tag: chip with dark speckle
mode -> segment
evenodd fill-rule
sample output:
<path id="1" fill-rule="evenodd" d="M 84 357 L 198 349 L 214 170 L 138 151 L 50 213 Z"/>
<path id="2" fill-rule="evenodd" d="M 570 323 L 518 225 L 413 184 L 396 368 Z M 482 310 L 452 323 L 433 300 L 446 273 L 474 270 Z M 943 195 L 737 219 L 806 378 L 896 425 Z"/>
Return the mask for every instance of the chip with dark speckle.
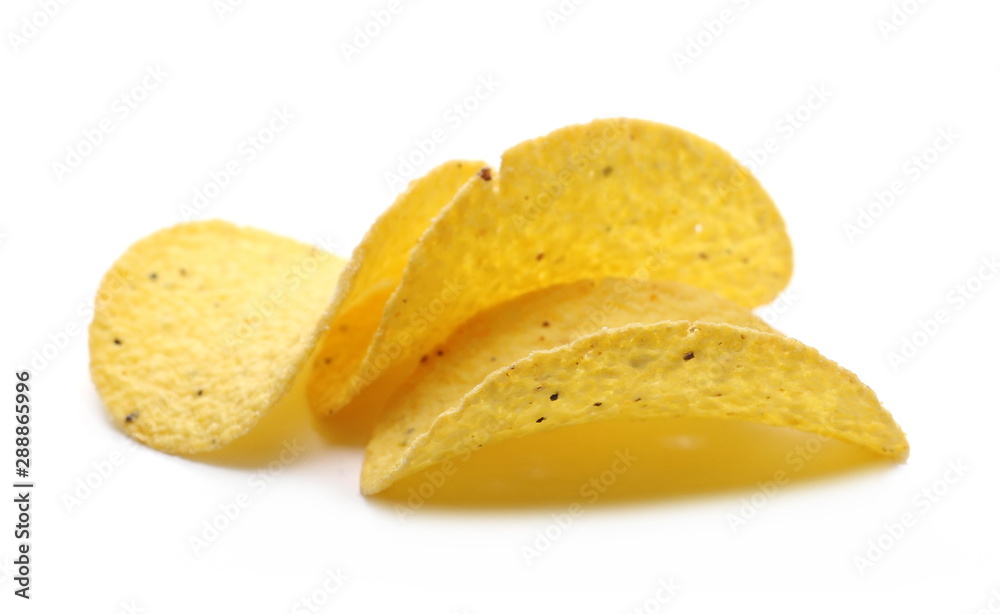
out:
<path id="1" fill-rule="evenodd" d="M 89 335 L 92 377 L 111 417 L 129 435 L 148 446 L 174 454 L 191 454 L 219 449 L 249 430 L 282 396 L 312 350 L 329 317 L 329 308 L 344 260 L 313 246 L 252 228 L 243 228 L 221 221 L 204 221 L 179 225 L 153 234 L 131 245 L 106 274 L 99 291 Z"/>

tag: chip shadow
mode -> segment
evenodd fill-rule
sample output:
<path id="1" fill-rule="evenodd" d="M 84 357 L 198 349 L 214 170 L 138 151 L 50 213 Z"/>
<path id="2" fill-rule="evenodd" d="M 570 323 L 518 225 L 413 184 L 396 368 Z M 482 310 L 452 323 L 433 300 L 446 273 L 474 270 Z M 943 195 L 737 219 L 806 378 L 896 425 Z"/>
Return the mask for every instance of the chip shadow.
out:
<path id="1" fill-rule="evenodd" d="M 288 392 L 245 434 L 237 438 L 220 450 L 186 456 L 192 460 L 220 466 L 239 468 L 261 468 L 283 458 L 282 453 L 290 447 L 295 448 L 300 445 L 308 447 L 306 452 L 295 457 L 294 462 L 322 445 L 319 441 L 306 397 L 307 370 L 302 370 L 296 375 Z"/>
<path id="2" fill-rule="evenodd" d="M 782 489 L 809 482 L 884 468 L 895 464 L 857 445 L 794 430 L 734 420 L 683 418 L 620 420 L 572 426 L 492 445 L 401 480 L 372 499 L 400 511 L 399 505 L 418 514 L 430 508 L 564 508 L 577 502 L 582 508 L 618 505 L 638 501 L 682 499 L 730 491 L 755 490 L 768 481 Z"/>

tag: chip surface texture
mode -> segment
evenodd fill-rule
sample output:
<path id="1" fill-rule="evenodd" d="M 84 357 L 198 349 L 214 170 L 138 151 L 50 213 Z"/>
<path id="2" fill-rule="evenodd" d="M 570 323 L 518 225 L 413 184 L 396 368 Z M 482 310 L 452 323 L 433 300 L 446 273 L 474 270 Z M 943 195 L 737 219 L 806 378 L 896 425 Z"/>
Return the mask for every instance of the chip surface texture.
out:
<path id="1" fill-rule="evenodd" d="M 112 420 L 130 436 L 147 445 L 169 453 L 188 454 L 217 450 L 249 430 L 285 392 L 311 351 L 327 321 L 330 303 L 344 260 L 318 248 L 252 228 L 242 228 L 220 220 L 181 224 L 155 233 L 133 244 L 115 263 L 102 280 L 89 333 L 92 378 Z"/>
<path id="2" fill-rule="evenodd" d="M 507 367 L 492 373 L 451 408 L 439 414 L 424 431 L 388 458 L 374 458 L 362 480 L 363 493 L 370 494 L 383 489 L 400 477 L 491 444 L 560 427 L 611 420 L 682 417 L 744 420 L 767 425 L 788 427 L 853 443 L 893 460 L 905 460 L 910 449 L 904 434 L 870 389 L 854 375 L 800 342 L 782 335 L 723 323 L 669 321 L 603 330 L 554 349 L 535 352 Z"/>
<path id="3" fill-rule="evenodd" d="M 643 278 L 682 282 L 709 290 L 747 308 L 770 302 L 787 284 L 792 271 L 792 251 L 783 220 L 766 192 L 748 170 L 718 145 L 677 128 L 648 121 L 616 118 L 563 128 L 505 151 L 500 170 L 473 176 L 433 220 L 411 252 L 406 267 L 387 302 L 362 358 L 350 372 L 339 372 L 336 377 L 315 376 L 312 383 L 314 408 L 321 415 L 333 414 L 378 381 L 386 372 L 415 370 L 420 358 L 475 314 L 503 302 L 547 286 L 608 277 Z"/>

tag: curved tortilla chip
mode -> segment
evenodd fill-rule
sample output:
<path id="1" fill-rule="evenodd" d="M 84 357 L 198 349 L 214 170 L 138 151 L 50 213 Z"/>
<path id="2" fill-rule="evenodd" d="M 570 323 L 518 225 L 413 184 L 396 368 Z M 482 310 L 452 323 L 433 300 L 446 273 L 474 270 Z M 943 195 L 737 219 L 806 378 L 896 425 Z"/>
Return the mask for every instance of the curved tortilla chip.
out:
<path id="1" fill-rule="evenodd" d="M 456 440 L 441 440 L 430 434 L 436 420 L 461 406 L 464 397 L 494 371 L 505 374 L 507 367 L 536 351 L 559 347 L 608 327 L 618 327 L 638 322 L 649 323 L 667 320 L 696 320 L 731 323 L 765 331 L 773 330 L 748 310 L 710 292 L 675 282 L 610 278 L 598 282 L 587 280 L 560 286 L 554 286 L 522 296 L 481 313 L 461 327 L 451 338 L 428 357 L 409 381 L 399 389 L 389 402 L 368 445 L 362 476 L 362 491 L 368 494 L 381 490 L 394 481 L 425 466 L 421 461 L 408 461 L 408 456 L 424 445 L 429 452 L 441 445 L 448 449 Z M 550 384 L 541 384 L 537 391 L 546 399 L 559 389 Z M 581 366 L 583 377 L 594 377 L 594 373 Z M 607 388 L 616 388 L 619 382 L 608 380 Z M 505 411 L 503 403 L 497 405 L 498 411 Z M 634 366 L 641 367 L 641 361 L 634 361 Z"/>
<path id="2" fill-rule="evenodd" d="M 485 166 L 484 162 L 461 160 L 447 162 L 436 167 L 423 177 L 413 180 L 390 207 L 374 223 L 353 253 L 341 277 L 332 306 L 333 317 L 313 364 L 314 374 L 310 379 L 308 391 L 311 406 L 322 405 L 328 380 L 356 371 L 381 320 L 383 308 L 400 281 L 411 251 L 432 220 L 467 181 Z"/>
<path id="3" fill-rule="evenodd" d="M 187 454 L 218 449 L 248 431 L 283 394 L 310 353 L 329 317 L 329 307 L 344 260 L 315 247 L 252 228 L 241 228 L 220 220 L 182 224 L 153 234 L 131 245 L 103 278 L 89 334 L 92 378 L 112 418 L 134 439 L 168 453 Z"/>
<path id="4" fill-rule="evenodd" d="M 605 277 L 644 277 L 685 282 L 717 292 L 747 307 L 769 302 L 784 288 L 791 274 L 791 248 L 782 219 L 765 191 L 739 162 L 716 145 L 677 128 L 640 120 L 612 119 L 564 128 L 544 137 L 518 145 L 505 153 L 500 173 L 485 170 L 471 179 L 432 223 L 413 250 L 399 284 L 385 306 L 380 323 L 360 364 L 354 369 L 317 368 L 311 381 L 313 409 L 328 415 L 340 409 L 388 371 L 408 373 L 462 323 L 480 311 L 520 295 L 551 285 Z"/>
<path id="5" fill-rule="evenodd" d="M 363 493 L 371 494 L 383 489 L 399 478 L 450 458 L 476 451 L 479 447 L 563 426 L 621 418 L 683 417 L 737 419 L 777 426 L 784 426 L 853 443 L 895 460 L 905 459 L 910 450 L 904 434 L 870 389 L 853 374 L 798 341 L 777 334 L 721 323 L 668 321 L 652 324 L 636 324 L 605 330 L 557 348 L 534 353 L 490 375 L 461 399 L 460 404 L 438 415 L 426 431 L 396 445 L 405 449 L 388 463 L 373 458 L 362 480 Z"/>

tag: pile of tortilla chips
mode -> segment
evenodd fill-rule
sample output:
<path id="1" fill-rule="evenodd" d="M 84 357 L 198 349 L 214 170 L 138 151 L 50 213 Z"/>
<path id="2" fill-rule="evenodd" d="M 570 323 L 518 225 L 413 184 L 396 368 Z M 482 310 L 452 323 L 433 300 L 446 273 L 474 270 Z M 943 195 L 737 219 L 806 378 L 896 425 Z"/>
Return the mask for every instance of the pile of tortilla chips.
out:
<path id="1" fill-rule="evenodd" d="M 153 234 L 130 247 L 103 279 L 90 332 L 91 374 L 112 417 L 135 439 L 166 452 L 185 454 L 218 449 L 248 431 L 277 402 L 310 355 L 309 402 L 322 417 L 356 404 L 381 415 L 367 448 L 361 483 L 364 494 L 377 493 L 405 476 L 491 444 L 570 425 L 612 420 L 681 417 L 734 419 L 788 427 L 857 444 L 889 458 L 903 460 L 909 452 L 905 435 L 866 385 L 815 350 L 772 329 L 750 311 L 774 299 L 789 282 L 793 255 L 783 221 L 767 193 L 741 164 L 715 144 L 673 127 L 640 120 L 612 119 L 568 127 L 506 150 L 498 170 L 476 161 L 449 161 L 414 182 L 376 222 L 347 263 L 310 245 L 218 221 L 184 224 Z"/>

